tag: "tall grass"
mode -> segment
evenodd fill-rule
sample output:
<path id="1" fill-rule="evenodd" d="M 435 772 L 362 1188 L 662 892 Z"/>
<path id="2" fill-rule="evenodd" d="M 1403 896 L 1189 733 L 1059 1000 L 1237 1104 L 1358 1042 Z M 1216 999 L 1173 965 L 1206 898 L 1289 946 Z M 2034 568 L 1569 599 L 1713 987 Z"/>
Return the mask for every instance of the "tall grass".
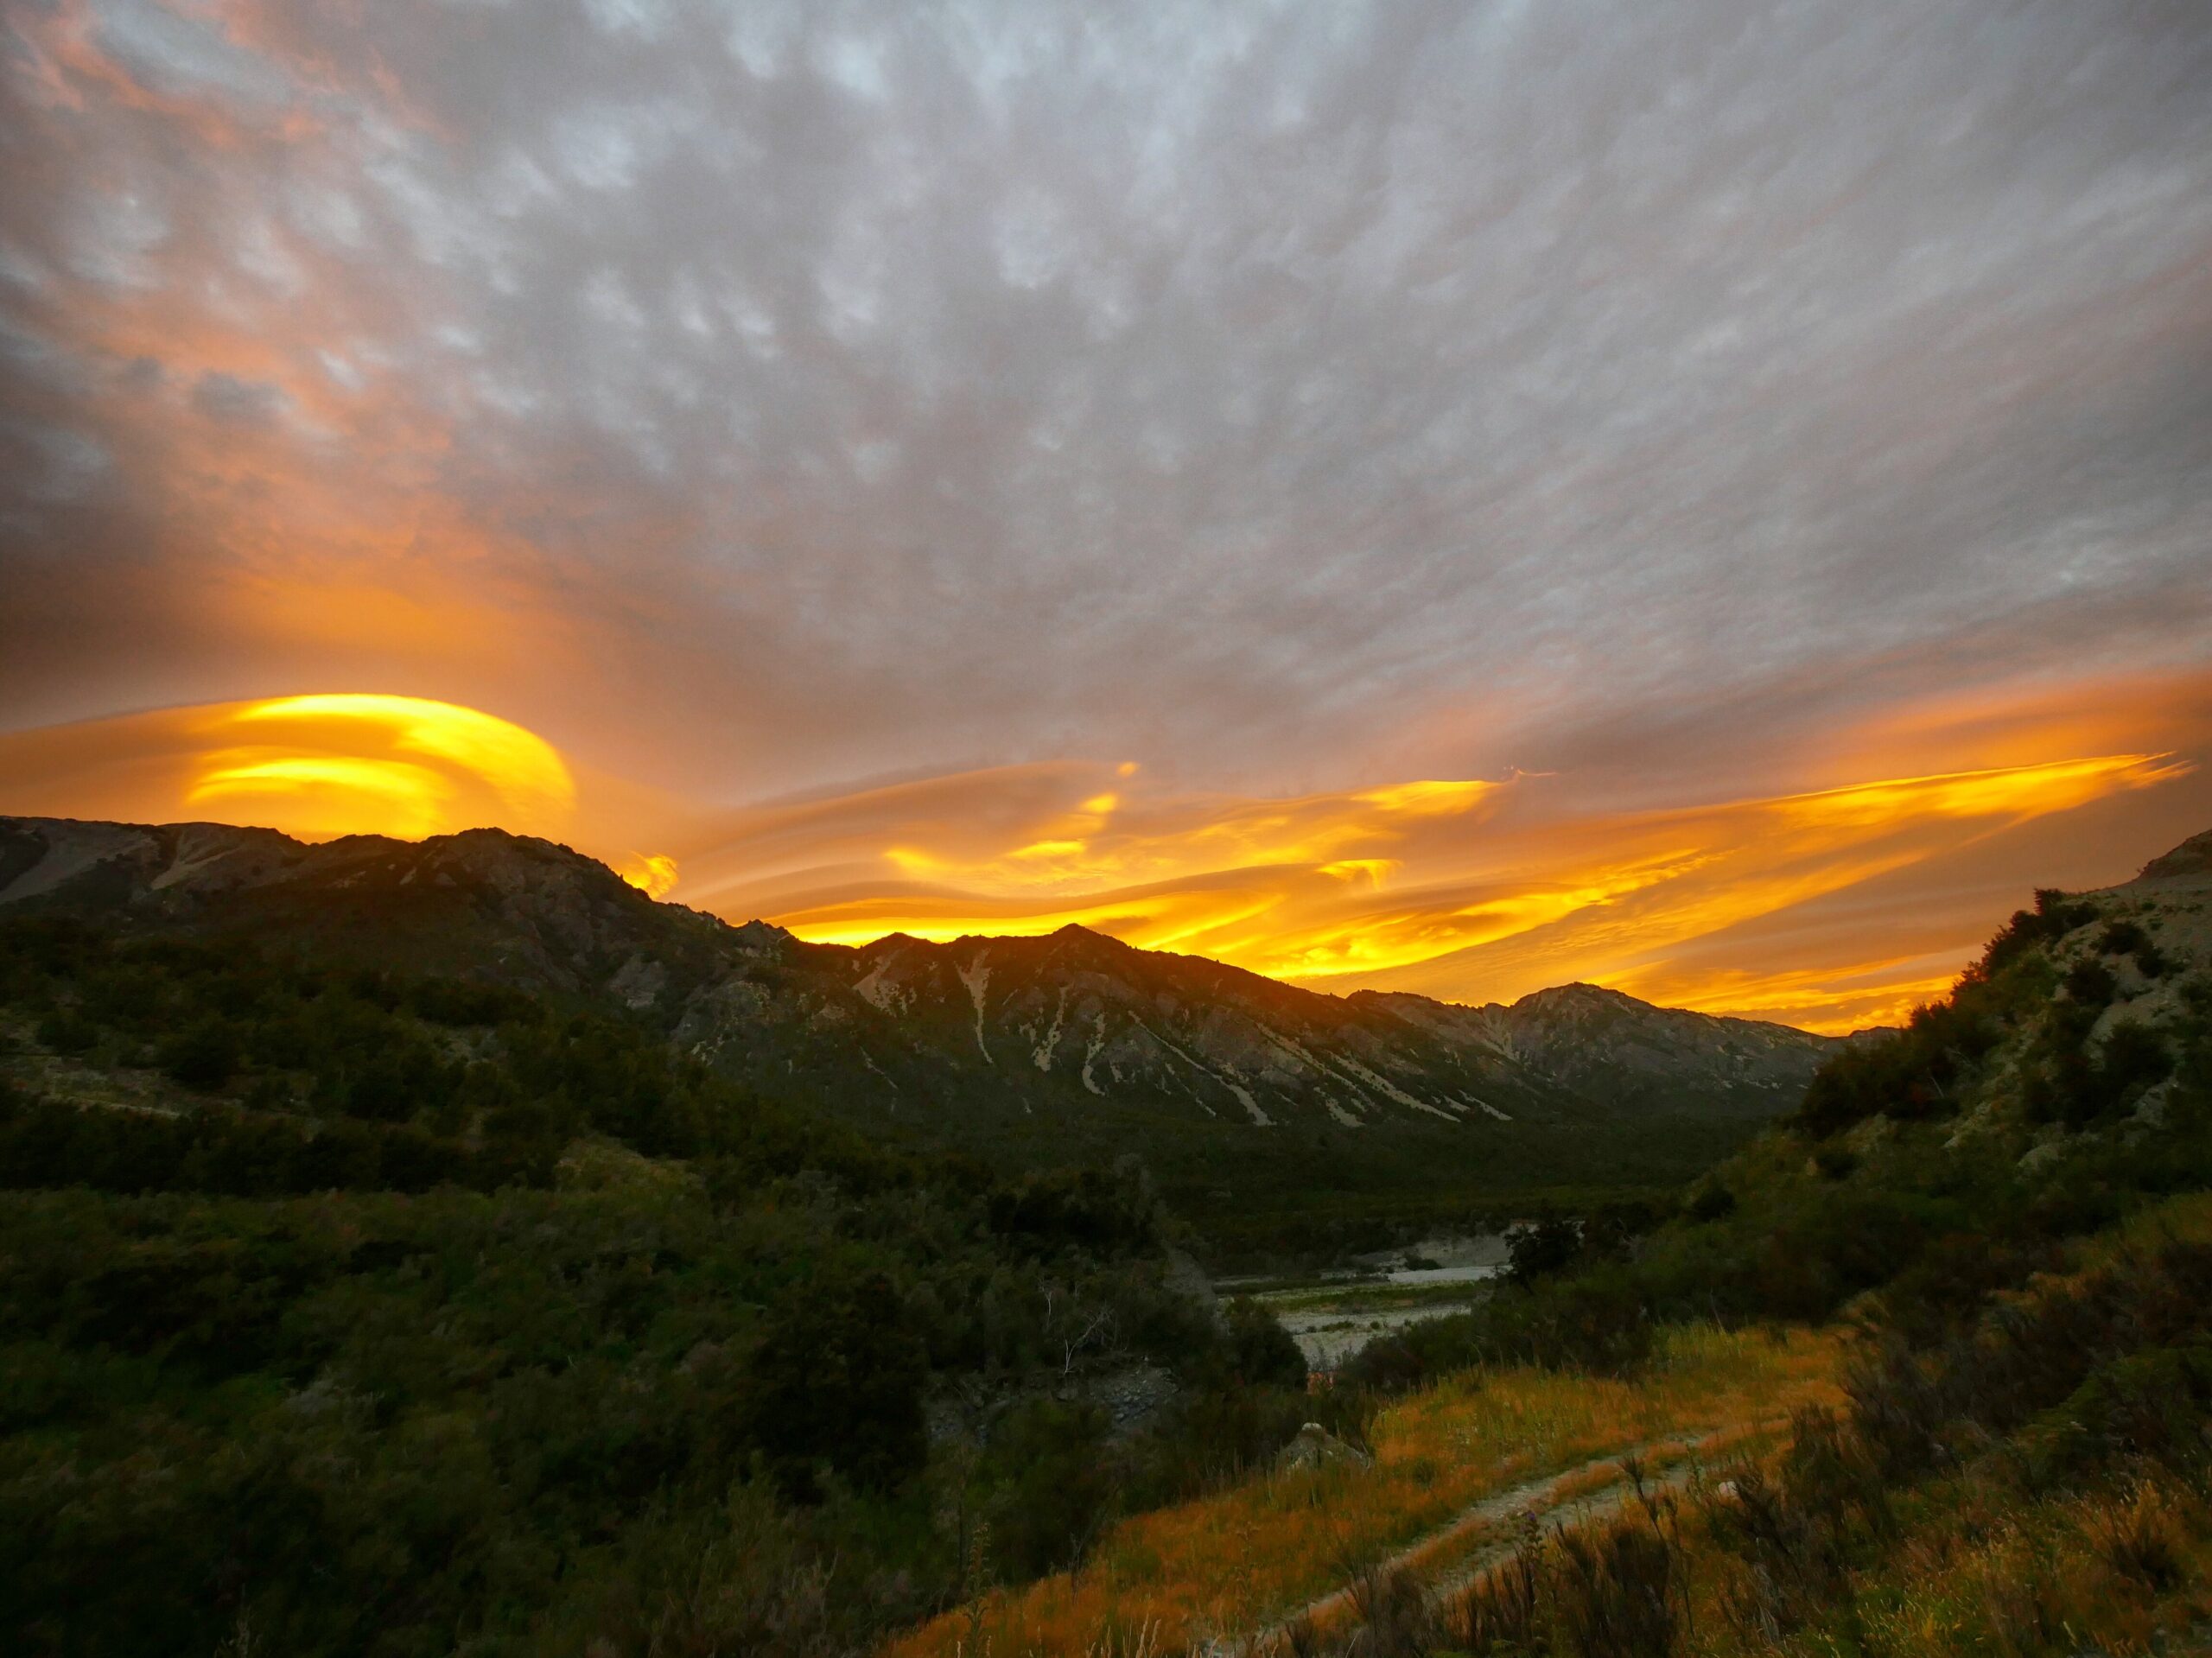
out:
<path id="1" fill-rule="evenodd" d="M 1107 1534 L 1082 1569 L 987 1597 L 915 1630 L 887 1648 L 891 1658 L 1011 1658 L 1090 1652 L 1103 1630 L 1153 1630 L 1166 1650 L 1257 1630 L 1344 1585 L 1487 1497 L 1643 1444 L 1720 1431 L 1805 1404 L 1840 1402 L 1836 1379 L 1847 1347 L 1837 1333 L 1732 1331 L 1694 1324 L 1665 1331 L 1651 1364 L 1632 1381 L 1521 1369 L 1476 1370 L 1388 1408 L 1370 1429 L 1375 1463 L 1271 1473 L 1201 1500 L 1126 1521 Z"/>

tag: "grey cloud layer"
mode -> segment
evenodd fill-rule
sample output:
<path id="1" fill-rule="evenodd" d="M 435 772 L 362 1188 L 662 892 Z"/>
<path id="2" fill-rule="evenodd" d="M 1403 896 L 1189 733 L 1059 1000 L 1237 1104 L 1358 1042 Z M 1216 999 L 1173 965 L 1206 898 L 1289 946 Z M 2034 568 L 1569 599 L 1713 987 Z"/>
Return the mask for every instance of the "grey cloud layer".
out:
<path id="1" fill-rule="evenodd" d="M 204 600 L 258 556 L 177 519 L 162 432 L 196 424 L 288 440 L 337 480 L 385 464 L 292 392 L 450 432 L 429 467 L 398 476 L 503 531 L 500 575 L 588 637 L 607 711 L 568 683 L 515 681 L 500 712 L 634 738 L 655 771 L 736 790 L 969 759 L 1127 755 L 1209 784 L 1276 790 L 1602 759 L 1632 770 L 1713 746 L 1781 746 L 1837 708 L 2022 668 L 2133 664 L 2201 651 L 2212 607 L 2212 15 L 2189 1 L 1301 6 L 691 6 L 656 0 L 238 9 L 229 33 L 148 0 L 92 0 L 10 18 L 0 120 L 27 178 L 0 208 L 1 556 L 38 597 L 1 620 L 0 724 L 159 699 L 300 689 L 297 663 Z M 72 324 L 101 295 L 153 291 L 194 317 L 288 340 L 290 385 L 113 359 Z"/>

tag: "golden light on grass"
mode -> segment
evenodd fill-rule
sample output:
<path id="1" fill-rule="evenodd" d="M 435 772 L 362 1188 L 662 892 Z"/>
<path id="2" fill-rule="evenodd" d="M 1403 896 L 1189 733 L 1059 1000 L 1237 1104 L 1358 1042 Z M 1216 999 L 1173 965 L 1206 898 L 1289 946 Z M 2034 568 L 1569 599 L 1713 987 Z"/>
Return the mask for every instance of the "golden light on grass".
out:
<path id="1" fill-rule="evenodd" d="M 1515 1369 L 1473 1370 L 1385 1410 L 1370 1431 L 1376 1455 L 1371 1469 L 1340 1465 L 1265 1474 L 1211 1496 L 1122 1521 L 1101 1540 L 1081 1570 L 989 1594 L 889 1643 L 885 1658 L 957 1658 L 959 1654 L 1084 1653 L 1108 1631 L 1154 1626 L 1161 1649 L 1249 1633 L 1342 1585 L 1353 1570 L 1417 1541 L 1482 1501 L 1595 1459 L 1709 1432 L 1744 1435 L 1785 1421 L 1795 1408 L 1840 1401 L 1834 1378 L 1849 1348 L 1837 1331 L 1729 1331 L 1701 1325 L 1672 1328 L 1662 1337 L 1659 1360 L 1634 1382 Z"/>

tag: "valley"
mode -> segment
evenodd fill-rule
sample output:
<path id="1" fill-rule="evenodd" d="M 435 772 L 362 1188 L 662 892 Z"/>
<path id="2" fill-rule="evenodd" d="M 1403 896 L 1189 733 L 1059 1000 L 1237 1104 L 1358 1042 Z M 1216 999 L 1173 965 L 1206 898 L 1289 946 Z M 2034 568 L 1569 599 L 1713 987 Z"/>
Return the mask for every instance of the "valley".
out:
<path id="1" fill-rule="evenodd" d="M 1314 996 L 1088 935 L 832 952 L 656 903 L 563 849 L 495 835 L 313 848 L 274 835 L 9 822 L 0 836 L 0 1343 L 14 1380 L 0 1423 L 0 1552 L 34 1652 L 102 1598 L 104 1640 L 183 1654 L 279 1638 L 287 1650 L 441 1652 L 459 1627 L 471 1652 L 1055 1655 L 1555 1653 L 1592 1658 L 1829 1653 L 1878 1625 L 1896 1651 L 2071 1653 L 2069 1629 L 2140 1653 L 2212 1617 L 2212 835 L 2101 893 L 2038 892 L 1951 990 L 1900 1030 L 1823 1043 L 1570 986 L 1504 1008 Z M 1311 1226 L 1259 1227 L 1286 1169 L 1252 1152 L 1309 1133 L 1360 1082 L 1359 1181 L 1295 1191 Z M 1541 1160 L 1538 1128 L 1602 1145 L 1611 1185 L 1516 1184 L 1506 1148 Z M 1642 1161 L 1637 1127 L 1703 1121 L 1717 1141 L 1704 1164 Z M 1452 1225 L 1398 1169 L 1450 1154 Z M 870 1104 L 825 1104 L 836 1066 L 880 1078 Z M 1060 1004 L 1124 1040 L 1069 1049 Z M 1177 1135 L 1231 1150 L 1196 1184 Z M 321 1558 L 349 1561 L 346 1594 L 319 1589 Z M 1421 1111 L 1447 1094 L 1521 1111 Z M 1108 1125 L 1151 1131 L 1097 1156 Z"/>
<path id="2" fill-rule="evenodd" d="M 2212 1658 L 2212 0 L 1516 0 L 1121 4 L 1019 0 L 10 0 L 0 22 L 0 1658 Z"/>
<path id="3" fill-rule="evenodd" d="M 1223 1278 L 1214 1281 L 1217 1294 L 1246 1296 L 1269 1312 L 1298 1343 L 1312 1369 L 1325 1373 L 1377 1336 L 1459 1310 L 1481 1299 L 1507 1267 L 1509 1252 L 1503 1234 L 1420 1239 L 1409 1247 L 1354 1257 L 1345 1265 L 1302 1277 Z"/>

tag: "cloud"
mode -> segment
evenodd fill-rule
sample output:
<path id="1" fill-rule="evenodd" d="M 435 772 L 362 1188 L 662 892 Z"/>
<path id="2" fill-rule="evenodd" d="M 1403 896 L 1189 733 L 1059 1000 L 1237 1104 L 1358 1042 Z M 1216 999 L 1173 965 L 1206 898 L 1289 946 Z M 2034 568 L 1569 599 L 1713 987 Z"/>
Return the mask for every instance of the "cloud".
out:
<path id="1" fill-rule="evenodd" d="M 1128 761 L 1018 764 L 865 784 L 719 810 L 585 769 L 513 722 L 448 703 L 383 696 L 321 695 L 171 710 L 0 738 L 0 807 L 160 822 L 199 816 L 270 825 L 313 837 L 367 830 L 415 837 L 489 823 L 576 844 L 647 890 L 740 920 L 762 915 L 813 941 L 855 943 L 886 935 L 1040 934 L 1076 921 L 1144 946 L 1201 954 L 1323 989 L 1414 988 L 1454 1001 L 1492 1000 L 1581 978 L 1666 1001 L 1845 1029 L 1896 1017 L 1942 987 L 2031 882 L 2061 879 L 2063 826 L 2134 799 L 2156 798 L 2168 818 L 2193 826 L 2212 806 L 2201 757 L 2212 744 L 2212 679 L 2095 685 L 1890 717 L 1840 750 L 1851 768 L 1919 759 L 1948 767 L 2002 731 L 2012 755 L 2002 765 L 1853 778 L 1818 790 L 1629 809 L 1588 801 L 1557 777 L 1420 780 L 1284 797 L 1184 791 Z M 2082 740 L 2177 735 L 2195 750 L 2082 750 Z M 2139 861 L 2181 834 L 2136 825 Z M 2136 715 L 2082 723 L 2070 710 L 2084 703 Z"/>
<path id="2" fill-rule="evenodd" d="M 274 828 L 312 840 L 362 832 L 416 838 L 490 823 L 557 838 L 573 827 L 577 786 L 565 759 L 542 738 L 495 715 L 426 699 L 369 694 L 319 694 L 160 711 L 0 737 L 0 781 L 13 811 L 38 815 L 108 816 L 126 821 L 209 819 Z"/>
<path id="3" fill-rule="evenodd" d="M 289 400 L 281 388 L 270 384 L 252 382 L 220 371 L 211 370 L 200 376 L 191 397 L 194 409 L 212 420 L 223 424 L 240 426 L 264 426 L 273 420 Z"/>
<path id="4" fill-rule="evenodd" d="M 884 775 L 1036 778 L 1103 755 L 1144 762 L 1135 801 L 1344 799 L 1406 780 L 1534 775 L 1562 816 L 1786 797 L 1851 782 L 2176 748 L 2137 738 L 1923 742 L 1910 720 L 2053 686 L 2188 680 L 2212 640 L 2212 24 L 2109 0 L 1928 7 L 1901 0 L 1175 10 L 953 3 L 724 7 L 676 1 L 332 8 L 68 0 L 10 10 L 0 38 L 0 729 L 353 685 L 504 712 L 570 759 L 714 811 Z"/>

